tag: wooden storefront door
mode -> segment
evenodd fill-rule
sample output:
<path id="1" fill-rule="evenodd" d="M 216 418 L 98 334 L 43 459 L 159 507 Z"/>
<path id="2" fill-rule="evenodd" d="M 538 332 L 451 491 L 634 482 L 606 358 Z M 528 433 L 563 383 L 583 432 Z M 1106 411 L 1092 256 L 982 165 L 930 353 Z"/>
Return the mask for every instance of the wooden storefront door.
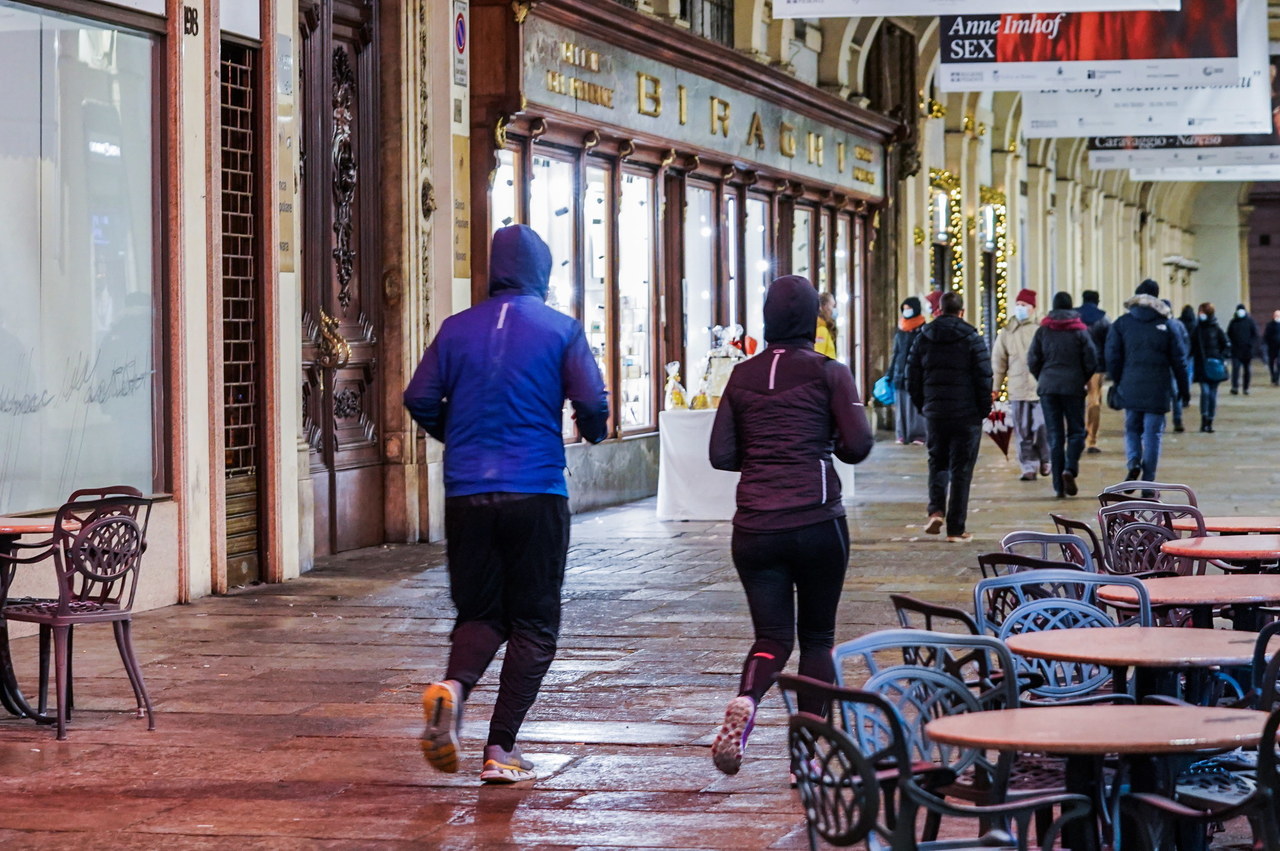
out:
<path id="1" fill-rule="evenodd" d="M 378 89 L 376 1 L 353 3 L 323 0 L 303 9 L 301 80 L 304 128 L 302 138 L 303 221 L 302 246 L 303 334 L 302 361 L 303 429 L 308 445 L 314 487 L 315 554 L 319 556 L 384 542 L 384 469 L 380 451 L 383 386 L 379 376 L 381 242 L 378 231 L 379 181 L 377 170 Z"/>

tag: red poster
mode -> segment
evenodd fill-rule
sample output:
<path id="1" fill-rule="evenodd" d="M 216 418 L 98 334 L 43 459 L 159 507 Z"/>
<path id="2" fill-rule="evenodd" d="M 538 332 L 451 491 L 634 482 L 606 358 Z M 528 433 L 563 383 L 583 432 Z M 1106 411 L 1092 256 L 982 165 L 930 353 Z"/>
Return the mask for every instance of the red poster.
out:
<path id="1" fill-rule="evenodd" d="M 1237 56 L 1236 0 L 1185 0 L 1182 12 L 1071 13 L 1024 15 L 1002 15 L 997 47 L 997 61 L 1004 62 L 1134 60 L 1224 58 Z"/>

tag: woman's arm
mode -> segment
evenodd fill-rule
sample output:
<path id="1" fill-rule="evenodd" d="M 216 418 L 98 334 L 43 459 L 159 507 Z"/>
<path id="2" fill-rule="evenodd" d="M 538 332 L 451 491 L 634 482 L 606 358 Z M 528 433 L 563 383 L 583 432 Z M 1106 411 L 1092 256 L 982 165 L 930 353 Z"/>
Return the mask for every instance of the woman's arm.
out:
<path id="1" fill-rule="evenodd" d="M 834 360 L 826 365 L 825 377 L 829 390 L 830 405 L 834 428 L 834 454 L 841 461 L 851 464 L 857 464 L 869 455 L 874 444 L 874 438 L 865 411 L 849 368 Z"/>

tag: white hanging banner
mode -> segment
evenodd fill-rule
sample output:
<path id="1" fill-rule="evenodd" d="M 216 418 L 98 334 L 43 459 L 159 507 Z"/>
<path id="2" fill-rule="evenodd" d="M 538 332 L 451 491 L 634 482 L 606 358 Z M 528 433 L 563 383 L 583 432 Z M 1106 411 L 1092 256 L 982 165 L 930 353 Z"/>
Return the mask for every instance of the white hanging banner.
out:
<path id="1" fill-rule="evenodd" d="M 1013 4 L 1007 0 L 881 0 L 773 0 L 773 18 L 852 17 L 883 15 L 937 15 L 963 13 L 972 14 L 1007 12 Z M 1022 0 L 1016 4 L 1020 11 L 1031 12 L 1148 10 L 1179 10 L 1183 0 Z"/>
<path id="2" fill-rule="evenodd" d="M 1131 169 L 1129 173 L 1130 180 L 1137 182 L 1235 182 L 1280 181 L 1280 165 L 1258 165 L 1250 166 L 1194 167 L 1156 169 Z"/>
<path id="3" fill-rule="evenodd" d="M 1057 138 L 1107 135 L 1212 134 L 1264 133 L 1270 131 L 1270 69 L 1267 36 L 1267 0 L 1238 0 L 1238 21 L 1240 77 L 1236 85 L 1224 86 L 1097 88 L 1028 92 L 1024 94 L 1022 131 L 1027 138 Z"/>
<path id="4" fill-rule="evenodd" d="M 1184 0 L 1181 11 L 1059 12 L 1050 14 L 952 15 L 940 17 L 941 61 L 936 79 L 942 91 L 1030 91 L 1083 87 L 1227 85 L 1239 80 L 1237 1 L 1233 0 Z"/>

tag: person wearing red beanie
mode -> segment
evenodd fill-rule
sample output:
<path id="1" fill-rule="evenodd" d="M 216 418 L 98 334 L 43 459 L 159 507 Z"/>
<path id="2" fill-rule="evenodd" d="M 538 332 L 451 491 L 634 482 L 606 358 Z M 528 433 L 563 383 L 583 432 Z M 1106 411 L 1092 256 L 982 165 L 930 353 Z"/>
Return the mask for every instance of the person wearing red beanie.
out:
<path id="1" fill-rule="evenodd" d="M 1027 356 L 1038 326 L 1036 319 L 1037 293 L 1033 290 L 1023 288 L 1017 293 L 1012 313 L 997 338 L 992 351 L 993 381 L 993 399 L 997 398 L 1003 383 L 1006 387 L 1018 448 L 1018 457 L 1022 481 L 1035 481 L 1038 476 L 1051 476 L 1051 455 L 1035 378 L 1029 369 Z"/>

